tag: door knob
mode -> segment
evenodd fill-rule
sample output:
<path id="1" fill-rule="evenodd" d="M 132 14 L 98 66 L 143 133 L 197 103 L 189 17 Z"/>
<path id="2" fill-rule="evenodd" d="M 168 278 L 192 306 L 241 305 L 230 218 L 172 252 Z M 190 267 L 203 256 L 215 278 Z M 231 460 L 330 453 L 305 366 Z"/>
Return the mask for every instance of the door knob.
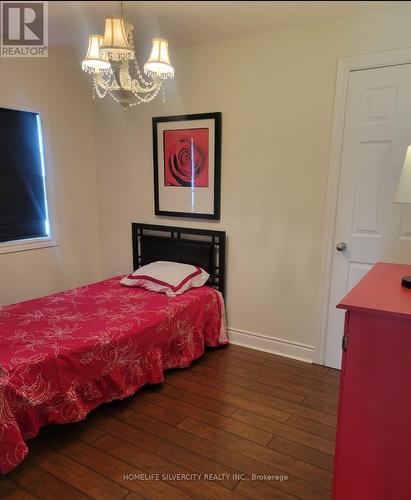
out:
<path id="1" fill-rule="evenodd" d="M 346 250 L 347 246 L 347 244 L 345 242 L 341 241 L 339 242 L 338 242 L 336 246 L 336 250 L 341 252 L 345 250 Z"/>

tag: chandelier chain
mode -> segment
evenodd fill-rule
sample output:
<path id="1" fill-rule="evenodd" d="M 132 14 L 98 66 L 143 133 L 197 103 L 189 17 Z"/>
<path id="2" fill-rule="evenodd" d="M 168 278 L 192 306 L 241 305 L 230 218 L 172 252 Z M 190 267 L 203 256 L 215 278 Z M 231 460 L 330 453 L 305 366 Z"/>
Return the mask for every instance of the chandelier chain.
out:
<path id="1" fill-rule="evenodd" d="M 134 65 L 139 79 L 144 86 L 148 87 L 152 85 L 153 84 L 153 80 L 151 78 L 151 82 L 145 80 L 141 71 L 138 64 L 137 57 L 134 57 Z M 131 30 L 130 29 L 129 37 L 129 41 L 130 45 L 135 53 L 136 53 L 135 44 L 135 38 Z"/>

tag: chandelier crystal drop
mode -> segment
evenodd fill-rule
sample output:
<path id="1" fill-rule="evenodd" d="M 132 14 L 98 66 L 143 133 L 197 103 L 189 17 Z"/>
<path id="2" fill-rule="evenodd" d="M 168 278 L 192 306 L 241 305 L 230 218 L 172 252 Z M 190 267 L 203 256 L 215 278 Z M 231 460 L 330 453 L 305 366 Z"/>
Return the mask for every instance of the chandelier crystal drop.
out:
<path id="1" fill-rule="evenodd" d="M 95 34 L 89 36 L 89 43 L 86 57 L 82 63 L 82 69 L 93 78 L 93 97 L 105 98 L 108 94 L 125 109 L 144 103 L 150 102 L 158 96 L 162 88 L 164 101 L 164 91 L 163 80 L 174 78 L 174 69 L 170 61 L 168 50 L 168 42 L 163 38 L 153 38 L 151 55 L 144 65 L 144 77 L 140 69 L 136 56 L 134 36 L 134 27 L 125 21 L 124 17 L 123 2 L 121 2 L 121 17 L 111 17 L 106 19 L 104 36 Z M 135 78 L 131 77 L 131 70 L 133 71 Z"/>

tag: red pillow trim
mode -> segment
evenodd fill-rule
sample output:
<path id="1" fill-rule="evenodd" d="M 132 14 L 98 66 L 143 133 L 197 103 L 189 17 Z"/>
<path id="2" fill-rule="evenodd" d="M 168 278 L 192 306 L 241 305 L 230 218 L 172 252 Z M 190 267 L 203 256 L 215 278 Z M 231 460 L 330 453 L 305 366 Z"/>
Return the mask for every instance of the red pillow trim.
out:
<path id="1" fill-rule="evenodd" d="M 142 275 L 134 276 L 131 274 L 126 278 L 133 280 L 141 280 L 139 279 L 150 281 L 157 284 L 168 287 L 173 291 L 175 292 L 179 290 L 188 281 L 202 273 L 202 269 L 198 267 L 196 267 L 196 271 L 189 275 L 185 278 L 176 286 L 174 286 L 168 283 L 149 276 Z"/>

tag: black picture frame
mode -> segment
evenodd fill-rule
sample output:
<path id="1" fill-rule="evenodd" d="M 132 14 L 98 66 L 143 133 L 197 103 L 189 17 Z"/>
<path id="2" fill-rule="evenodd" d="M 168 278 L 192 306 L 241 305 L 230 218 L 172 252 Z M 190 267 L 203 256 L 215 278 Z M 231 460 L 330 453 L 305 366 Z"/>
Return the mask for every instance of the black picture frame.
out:
<path id="1" fill-rule="evenodd" d="M 210 219 L 219 220 L 221 212 L 221 149 L 222 117 L 221 112 L 212 112 L 208 113 L 203 113 L 183 115 L 156 117 L 152 117 L 153 147 L 154 187 L 154 193 L 155 215 L 163 216 L 189 218 L 196 219 Z M 159 168 L 160 164 L 158 156 L 158 124 L 183 121 L 194 121 L 198 120 L 214 120 L 214 174 L 213 213 L 207 213 L 185 212 L 167 210 L 160 206 L 159 185 Z"/>

